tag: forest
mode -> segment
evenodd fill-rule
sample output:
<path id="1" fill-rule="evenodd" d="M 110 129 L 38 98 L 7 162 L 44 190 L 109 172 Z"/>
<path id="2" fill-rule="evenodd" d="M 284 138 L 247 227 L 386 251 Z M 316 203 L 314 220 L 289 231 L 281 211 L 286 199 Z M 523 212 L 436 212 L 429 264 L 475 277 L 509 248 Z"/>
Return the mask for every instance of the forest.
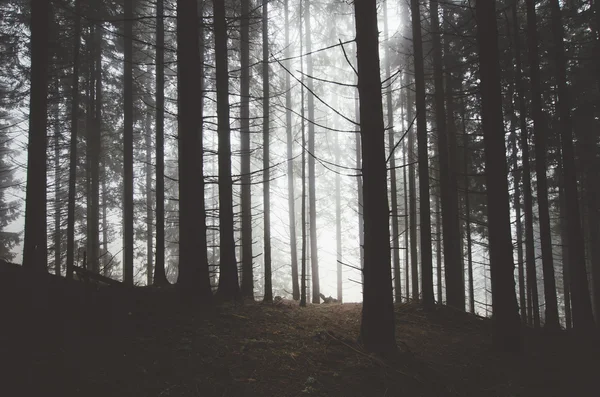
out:
<path id="1" fill-rule="evenodd" d="M 0 0 L 0 318 L 0 353 L 10 395 L 287 396 L 483 396 L 593 396 L 600 363 L 600 139 L 600 0 Z"/>

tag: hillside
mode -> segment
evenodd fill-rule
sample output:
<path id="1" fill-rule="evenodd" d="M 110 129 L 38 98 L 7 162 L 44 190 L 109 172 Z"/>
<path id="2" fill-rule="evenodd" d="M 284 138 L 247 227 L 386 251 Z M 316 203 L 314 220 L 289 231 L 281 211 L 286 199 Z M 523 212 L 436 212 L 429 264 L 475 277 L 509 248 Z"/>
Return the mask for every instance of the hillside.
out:
<path id="1" fill-rule="evenodd" d="M 174 289 L 160 290 L 141 288 L 132 292 L 115 288 L 98 288 L 48 275 L 43 281 L 27 281 L 18 269 L 0 274 L 3 321 L 2 339 L 3 374 L 9 382 L 3 384 L 8 396 L 278 396 L 593 396 L 591 388 L 600 368 L 598 347 L 584 344 L 566 335 L 548 336 L 529 330 L 526 335 L 527 351 L 518 357 L 492 351 L 488 320 L 442 307 L 426 314 L 416 303 L 396 306 L 397 337 L 399 353 L 393 361 L 385 362 L 364 352 L 355 340 L 360 328 L 360 304 L 312 305 L 302 310 L 295 302 L 282 300 L 274 304 L 248 303 L 241 305 L 226 304 L 213 307 L 184 304 Z M 41 290 L 45 299 L 27 300 L 33 296 L 38 297 Z"/>

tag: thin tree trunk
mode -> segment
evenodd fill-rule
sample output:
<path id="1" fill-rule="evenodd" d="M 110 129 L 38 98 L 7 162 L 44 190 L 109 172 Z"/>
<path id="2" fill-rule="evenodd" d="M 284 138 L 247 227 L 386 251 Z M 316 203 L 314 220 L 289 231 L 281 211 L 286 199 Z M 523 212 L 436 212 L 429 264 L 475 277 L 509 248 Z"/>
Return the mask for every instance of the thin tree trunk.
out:
<path id="1" fill-rule="evenodd" d="M 151 114 L 147 112 L 145 130 L 146 134 L 145 138 L 146 154 L 146 162 L 145 166 L 146 180 L 146 229 L 147 271 L 147 285 L 151 285 L 153 281 L 153 225 L 154 221 L 153 217 L 152 200 L 152 153 L 151 151 L 152 147 L 150 125 L 151 127 Z"/>
<path id="2" fill-rule="evenodd" d="M 509 196 L 506 155 L 504 137 L 498 49 L 498 38 L 495 8 L 495 1 L 476 1 L 477 39 L 479 50 L 482 109 L 482 119 L 484 135 L 485 167 L 488 211 L 487 209 L 490 256 L 490 264 L 492 287 L 494 339 L 494 344 L 502 350 L 519 351 L 523 348 L 520 330 L 520 321 L 515 293 L 513 251 L 510 224 Z"/>
<path id="3" fill-rule="evenodd" d="M 250 154 L 250 115 L 249 111 L 250 93 L 250 68 L 249 64 L 250 44 L 249 33 L 250 11 L 250 0 L 242 0 L 241 2 L 240 65 L 241 72 L 240 79 L 240 94 L 241 98 L 240 113 L 241 159 L 241 191 L 241 205 L 242 209 L 241 220 L 242 269 L 241 292 L 243 297 L 252 300 L 254 299 L 252 228 L 252 211 L 251 182 L 250 171 L 251 173 Z"/>
<path id="4" fill-rule="evenodd" d="M 60 111 L 59 107 L 60 89 L 60 81 L 56 76 L 55 81 L 55 95 L 54 118 L 54 134 L 53 138 L 54 150 L 54 231 L 54 275 L 61 275 L 61 201 L 60 196 L 61 184 L 60 171 L 61 173 L 60 160 Z"/>
<path id="5" fill-rule="evenodd" d="M 558 171 L 559 189 L 560 219 L 561 241 L 563 282 L 564 305 L 566 330 L 570 330 L 572 327 L 571 297 L 570 288 L 569 265 L 568 240 L 568 222 L 565 202 L 564 183 L 562 173 L 562 162 L 559 158 L 559 167 Z"/>
<path id="6" fill-rule="evenodd" d="M 537 26 L 534 0 L 526 0 L 527 8 L 527 27 L 531 85 L 532 115 L 534 126 L 535 158 L 537 184 L 537 192 L 543 272 L 545 303 L 545 327 L 552 330 L 558 330 L 560 327 L 559 323 L 552 247 L 551 228 L 550 224 L 546 168 L 546 139 L 545 132 L 547 128 L 544 121 L 542 106 L 539 59 L 538 50 Z"/>
<path id="7" fill-rule="evenodd" d="M 388 145 L 390 149 L 390 164 L 389 162 L 390 171 L 391 221 L 392 225 L 392 262 L 394 278 L 394 295 L 396 303 L 400 303 L 402 294 L 401 285 L 400 264 L 398 215 L 397 192 L 397 185 L 396 168 L 395 153 L 391 152 L 395 147 L 394 139 L 394 118 L 392 100 L 392 87 L 390 79 L 391 73 L 391 64 L 389 46 L 389 39 L 387 9 L 387 0 L 383 4 L 384 40 L 385 41 L 384 56 L 386 60 L 385 65 L 385 76 L 388 87 L 386 94 L 386 108 L 388 135 Z"/>
<path id="8" fill-rule="evenodd" d="M 314 88 L 312 79 L 313 73 L 313 69 L 311 33 L 311 23 L 310 0 L 306 0 L 305 13 L 305 31 L 307 59 L 307 76 L 307 94 L 308 128 L 308 149 L 309 153 L 308 162 L 309 202 L 310 249 L 310 253 L 312 278 L 312 303 L 316 304 L 320 303 L 320 291 L 318 261 L 318 250 L 316 226 L 317 219 L 316 200 L 315 156 L 315 140 L 314 97 L 312 93 Z"/>
<path id="9" fill-rule="evenodd" d="M 307 303 L 307 265 L 306 267 L 307 253 L 306 214 L 306 147 L 305 124 L 304 90 L 304 85 L 301 85 L 301 124 L 302 146 L 302 162 L 301 181 L 302 185 L 301 192 L 301 215 L 302 231 L 301 274 L 300 307 L 306 307 Z M 302 22 L 303 10 L 303 2 L 300 0 L 299 5 L 299 19 L 300 54 L 303 54 L 303 26 Z M 301 77 L 302 81 L 304 79 L 303 66 L 303 62 L 300 62 Z"/>
<path id="10" fill-rule="evenodd" d="M 446 285 L 446 301 L 448 305 L 464 311 L 465 299 L 463 268 L 460 252 L 460 240 L 456 175 L 456 158 L 456 150 L 449 151 L 448 132 L 449 128 L 447 122 L 445 107 L 444 81 L 442 59 L 442 54 L 438 13 L 439 9 L 437 0 L 430 0 L 431 27 L 433 31 L 433 59 L 435 94 L 435 109 L 438 143 L 441 203 L 442 211 L 444 257 Z M 450 159 L 451 151 L 455 159 Z"/>
<path id="11" fill-rule="evenodd" d="M 416 96 L 418 153 L 419 185 L 420 241 L 422 291 L 424 307 L 429 308 L 434 305 L 432 264 L 431 230 L 430 209 L 429 180 L 428 151 L 425 87 L 424 66 L 424 58 L 422 44 L 420 6 L 418 0 L 411 0 L 413 36 L 414 63 Z"/>
<path id="12" fill-rule="evenodd" d="M 511 134 L 511 144 L 513 148 L 512 159 L 512 166 L 514 174 L 514 193 L 513 198 L 516 217 L 516 235 L 518 266 L 519 301 L 521 320 L 523 324 L 527 323 L 525 276 L 524 266 L 523 245 L 523 231 L 521 211 L 521 188 L 520 184 L 522 172 L 518 167 L 517 127 L 518 121 L 515 111 L 517 107 L 517 99 L 519 103 L 521 122 L 521 132 L 526 128 L 526 123 L 525 105 L 523 95 L 523 84 L 521 72 L 520 49 L 519 31 L 518 27 L 517 8 L 518 2 L 515 1 L 511 10 L 511 17 L 514 29 L 511 42 L 515 45 L 516 59 L 515 76 L 512 77 L 517 89 L 518 96 L 515 99 L 513 84 L 509 84 L 509 93 L 512 109 L 510 122 Z M 509 38 L 511 33 L 509 29 Z"/>
<path id="13" fill-rule="evenodd" d="M 407 169 L 409 162 L 407 151 L 407 143 L 406 141 L 402 144 L 403 156 L 403 185 L 404 207 L 404 244 L 405 256 L 404 260 L 405 270 L 405 296 L 407 303 L 410 298 L 410 274 L 409 270 L 410 266 L 409 257 L 409 213 L 407 179 Z M 406 107 L 410 107 L 408 95 L 407 93 Z M 401 107 L 402 111 L 402 120 L 404 120 L 404 107 Z M 402 81 L 405 83 L 407 80 L 405 75 Z M 412 122 L 412 119 L 407 121 Z"/>
<path id="14" fill-rule="evenodd" d="M 71 135 L 70 140 L 68 202 L 67 227 L 67 277 L 72 278 L 73 272 L 75 243 L 74 239 L 75 231 L 75 208 L 76 186 L 76 174 L 78 154 L 77 153 L 77 146 L 79 115 L 79 62 L 81 34 L 81 0 L 76 0 L 74 17 L 75 19 L 75 27 L 73 49 L 73 70 L 71 94 Z"/>
<path id="15" fill-rule="evenodd" d="M 218 160 L 219 202 L 220 274 L 217 295 L 224 300 L 233 299 L 237 300 L 240 296 L 236 258 L 233 224 L 233 212 L 232 189 L 230 131 L 228 77 L 227 31 L 225 7 L 224 0 L 213 0 L 216 74 L 218 129 Z"/>
<path id="16" fill-rule="evenodd" d="M 467 242 L 467 258 L 468 280 L 469 308 L 470 313 L 475 313 L 474 275 L 473 274 L 472 245 L 470 210 L 471 211 L 470 198 L 469 167 L 469 135 L 467 134 L 466 121 L 466 110 L 464 100 L 461 100 L 461 114 L 463 138 L 463 170 L 465 194 L 464 198 L 465 202 L 465 231 Z"/>
<path id="17" fill-rule="evenodd" d="M 395 335 L 389 230 L 389 210 L 387 196 L 385 149 L 385 132 L 383 120 L 379 58 L 376 0 L 365 1 L 354 2 L 355 14 L 358 69 L 358 84 L 360 103 L 361 136 L 363 152 L 362 172 L 364 185 L 365 259 L 363 294 L 363 304 L 360 339 L 367 350 L 381 354 L 390 354 L 396 350 Z"/>
<path id="18" fill-rule="evenodd" d="M 163 286 L 168 284 L 165 271 L 165 218 L 164 195 L 165 188 L 164 175 L 164 106 L 165 102 L 164 89 L 165 84 L 164 67 L 164 0 L 157 0 L 156 11 L 157 16 L 156 37 L 156 148 L 156 255 L 154 275 L 154 284 L 158 286 Z"/>
<path id="19" fill-rule="evenodd" d="M 419 301 L 419 283 L 418 260 L 417 235 L 417 221 L 416 198 L 416 179 L 414 161 L 414 130 L 412 124 L 410 124 L 408 134 L 408 154 L 409 202 L 409 208 L 410 256 L 410 260 L 412 298 L 413 301 Z M 407 119 L 409 123 L 413 122 L 413 114 L 411 90 L 407 90 Z"/>
<path id="20" fill-rule="evenodd" d="M 436 231 L 436 246 L 437 286 L 438 303 L 442 305 L 443 299 L 442 272 L 442 263 L 441 240 L 442 235 L 441 230 L 442 229 L 441 220 L 440 196 L 439 193 L 435 199 L 435 207 L 436 215 L 435 213 Z"/>
<path id="21" fill-rule="evenodd" d="M 297 248 L 296 225 L 295 200 L 293 156 L 292 115 L 291 111 L 292 103 L 292 96 L 290 78 L 290 74 L 286 72 L 285 88 L 286 86 L 286 127 L 287 149 L 287 156 L 288 160 L 287 164 L 288 186 L 288 204 L 290 231 L 291 266 L 292 278 L 292 295 L 294 300 L 299 300 L 300 294 L 298 280 L 298 267 Z M 286 67 L 291 70 L 290 65 L 289 10 L 289 0 L 284 0 L 285 26 L 285 49 Z"/>
<path id="22" fill-rule="evenodd" d="M 565 203 L 568 221 L 569 259 L 572 302 L 573 328 L 586 332 L 590 332 L 595 328 L 585 262 L 585 249 L 580 217 L 580 212 L 577 187 L 577 175 L 575 167 L 572 126 L 566 72 L 566 63 L 564 47 L 564 27 L 562 23 L 561 11 L 558 0 L 551 0 L 550 4 L 552 20 L 552 29 L 554 41 L 554 52 L 558 90 L 558 102 L 557 106 L 560 120 L 560 132 L 562 153 L 565 196 Z"/>
<path id="23" fill-rule="evenodd" d="M 527 293 L 527 313 L 528 323 L 533 325 L 535 328 L 539 328 L 540 324 L 536 268 L 533 227 L 533 212 L 531 180 L 531 169 L 529 157 L 529 153 L 528 130 L 526 118 L 527 114 L 524 84 L 522 75 L 521 60 L 521 50 L 520 41 L 517 28 L 513 33 L 518 35 L 514 37 L 515 55 L 515 61 L 517 92 L 517 98 L 519 102 L 521 151 L 522 149 L 523 189 L 524 205 L 523 209 L 525 217 L 525 268 L 527 283 L 526 287 Z M 513 6 L 513 20 L 518 21 L 516 11 Z"/>
<path id="24" fill-rule="evenodd" d="M 337 300 L 341 303 L 343 298 L 342 271 L 342 262 L 343 258 L 342 253 L 342 239 L 341 216 L 341 181 L 340 174 L 336 173 L 335 187 L 336 191 L 336 242 L 337 264 Z M 336 132 L 334 145 L 335 149 L 335 160 L 336 164 L 340 164 L 339 132 Z"/>
<path id="25" fill-rule="evenodd" d="M 262 66 L 263 82 L 263 181 L 264 185 L 263 189 L 264 221 L 264 258 L 265 284 L 264 301 L 269 302 L 273 301 L 272 280 L 271 255 L 270 194 L 270 162 L 269 158 L 270 154 L 270 130 L 270 113 L 269 102 L 270 98 L 269 85 L 269 66 L 268 59 L 269 55 L 268 36 L 268 0 L 263 0 L 262 11 L 262 38 L 263 62 Z"/>
<path id="26" fill-rule="evenodd" d="M 124 34 L 124 105 L 124 196 L 123 219 L 124 225 L 123 268 L 124 282 L 126 285 L 133 286 L 134 280 L 133 258 L 134 252 L 133 248 L 134 240 L 134 201 L 133 143 L 133 41 L 133 12 L 134 6 L 132 1 L 125 1 L 124 12 L 125 25 Z"/>

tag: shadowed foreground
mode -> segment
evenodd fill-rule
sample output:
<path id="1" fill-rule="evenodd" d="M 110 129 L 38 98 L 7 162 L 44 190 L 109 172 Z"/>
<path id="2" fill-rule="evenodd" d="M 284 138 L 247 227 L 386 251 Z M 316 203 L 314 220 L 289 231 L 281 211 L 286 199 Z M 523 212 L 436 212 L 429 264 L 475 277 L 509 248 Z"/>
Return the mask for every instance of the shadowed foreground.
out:
<path id="1" fill-rule="evenodd" d="M 400 353 L 392 362 L 384 362 L 364 352 L 355 341 L 359 331 L 360 304 L 310 306 L 302 310 L 295 302 L 279 300 L 272 304 L 223 305 L 211 308 L 183 304 L 175 289 L 140 288 L 133 291 L 116 288 L 98 288 L 48 275 L 27 284 L 20 268 L 4 269 L 0 275 L 0 293 L 3 325 L 1 329 L 2 374 L 8 381 L 3 387 L 7 396 L 52 395 L 77 396 L 443 396 L 593 396 L 591 385 L 600 368 L 597 347 L 577 343 L 568 335 L 546 336 L 530 330 L 526 336 L 527 351 L 522 357 L 492 351 L 489 321 L 444 307 L 425 314 L 418 305 L 406 304 L 396 306 L 397 340 Z"/>

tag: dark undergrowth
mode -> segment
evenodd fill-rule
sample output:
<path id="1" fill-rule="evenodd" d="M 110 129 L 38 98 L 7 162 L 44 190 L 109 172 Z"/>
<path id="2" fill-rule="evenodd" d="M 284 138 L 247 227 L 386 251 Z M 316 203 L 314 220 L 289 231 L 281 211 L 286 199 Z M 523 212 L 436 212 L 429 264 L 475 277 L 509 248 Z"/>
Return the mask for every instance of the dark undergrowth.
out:
<path id="1" fill-rule="evenodd" d="M 425 312 L 416 304 L 396 305 L 398 354 L 392 359 L 384 361 L 364 351 L 356 341 L 359 330 L 361 305 L 357 304 L 314 305 L 300 309 L 296 302 L 282 300 L 272 304 L 247 302 L 242 305 L 227 304 L 204 306 L 184 300 L 175 289 L 140 288 L 133 290 L 110 287 L 100 288 L 47 275 L 33 279 L 24 275 L 21 268 L 4 264 L 0 269 L 1 350 L 0 355 L 0 394 L 7 396 L 341 396 L 595 396 L 593 387 L 600 372 L 600 352 L 596 344 L 586 343 L 564 333 L 547 335 L 539 331 L 525 330 L 526 351 L 519 355 L 497 352 L 492 347 L 488 320 L 440 306 L 431 312 Z"/>

